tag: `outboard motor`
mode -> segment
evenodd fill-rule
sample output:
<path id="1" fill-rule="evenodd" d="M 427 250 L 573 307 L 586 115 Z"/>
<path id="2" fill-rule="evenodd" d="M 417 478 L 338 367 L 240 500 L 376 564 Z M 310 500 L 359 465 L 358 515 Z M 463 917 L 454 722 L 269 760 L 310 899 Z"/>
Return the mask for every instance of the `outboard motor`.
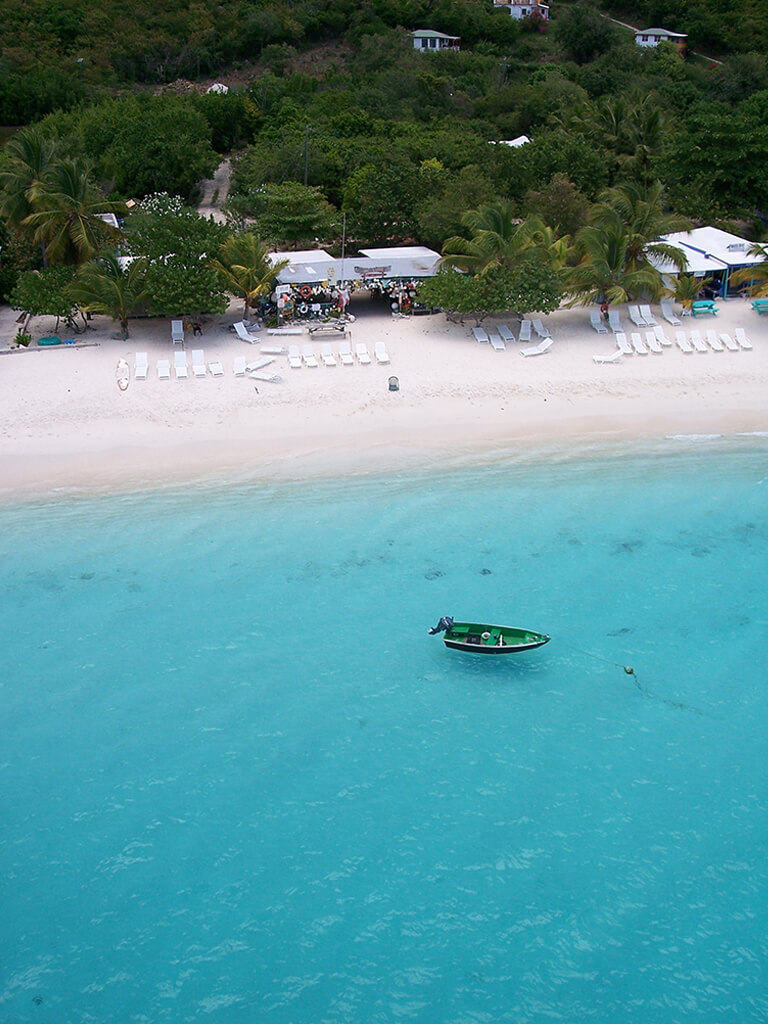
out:
<path id="1" fill-rule="evenodd" d="M 436 626 L 432 627 L 428 630 L 429 635 L 435 635 L 451 629 L 454 623 L 454 618 L 449 616 L 442 616 Z"/>

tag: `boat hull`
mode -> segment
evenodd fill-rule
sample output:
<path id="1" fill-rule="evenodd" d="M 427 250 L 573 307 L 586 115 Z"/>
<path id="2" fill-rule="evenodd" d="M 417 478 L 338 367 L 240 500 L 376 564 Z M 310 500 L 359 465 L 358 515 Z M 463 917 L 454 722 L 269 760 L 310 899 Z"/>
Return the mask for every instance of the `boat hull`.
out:
<path id="1" fill-rule="evenodd" d="M 522 628 L 486 624 L 454 622 L 452 627 L 443 634 L 443 642 L 447 648 L 468 653 L 492 656 L 503 656 L 535 649 L 549 642 L 550 636 Z"/>

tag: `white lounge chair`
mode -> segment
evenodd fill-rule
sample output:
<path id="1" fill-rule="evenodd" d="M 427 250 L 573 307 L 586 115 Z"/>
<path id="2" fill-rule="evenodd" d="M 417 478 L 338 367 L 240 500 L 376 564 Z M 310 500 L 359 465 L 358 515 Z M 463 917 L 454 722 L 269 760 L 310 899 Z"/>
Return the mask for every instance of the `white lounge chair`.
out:
<path id="1" fill-rule="evenodd" d="M 631 321 L 637 326 L 642 327 L 649 326 L 640 312 L 638 305 L 630 305 L 628 308 L 628 314 Z"/>
<path id="2" fill-rule="evenodd" d="M 590 310 L 590 324 L 597 333 L 608 333 L 608 329 L 605 325 L 599 310 Z"/>
<path id="3" fill-rule="evenodd" d="M 282 377 L 276 374 L 271 374 L 260 371 L 254 371 L 249 374 L 250 379 L 273 383 L 282 383 L 283 379 Z"/>
<path id="4" fill-rule="evenodd" d="M 515 343 L 515 335 L 508 326 L 503 324 L 498 326 L 497 331 L 502 340 L 506 343 Z"/>
<path id="5" fill-rule="evenodd" d="M 708 329 L 706 332 L 706 342 L 714 351 L 721 352 L 724 350 L 724 346 L 714 329 Z"/>
<path id="6" fill-rule="evenodd" d="M 647 326 L 655 326 L 657 323 L 649 304 L 641 304 L 639 308 L 641 315 L 645 321 Z"/>
<path id="7" fill-rule="evenodd" d="M 670 347 L 672 343 L 661 325 L 656 325 L 653 330 L 656 337 L 662 346 Z"/>
<path id="8" fill-rule="evenodd" d="M 543 323 L 541 319 L 537 318 L 532 320 L 532 325 L 535 332 L 539 338 L 544 339 L 551 337 L 551 333 L 547 327 Z"/>
<path id="9" fill-rule="evenodd" d="M 241 377 L 246 375 L 246 360 L 244 356 L 236 356 L 233 361 L 233 372 L 235 376 Z"/>
<path id="10" fill-rule="evenodd" d="M 289 335 L 294 336 L 303 334 L 303 327 L 299 326 L 284 326 L 286 327 L 270 328 L 267 331 L 268 335 Z"/>
<path id="11" fill-rule="evenodd" d="M 248 331 L 243 320 L 233 325 L 238 338 L 250 344 L 258 343 L 260 340 L 258 336 Z"/>
<path id="12" fill-rule="evenodd" d="M 632 355 L 634 351 L 625 334 L 623 331 L 615 332 L 615 338 L 617 346 L 621 354 L 626 355 Z"/>
<path id="13" fill-rule="evenodd" d="M 609 326 L 614 333 L 621 332 L 623 329 L 620 317 L 617 310 L 609 310 L 608 316 Z"/>
<path id="14" fill-rule="evenodd" d="M 693 348 L 697 353 L 707 353 L 709 350 L 702 339 L 699 330 L 690 330 L 690 341 Z"/>
<path id="15" fill-rule="evenodd" d="M 324 365 L 330 367 L 339 365 L 335 357 L 330 343 L 323 343 L 321 346 L 321 358 Z"/>
<path id="16" fill-rule="evenodd" d="M 339 359 L 342 365 L 354 365 L 354 359 L 350 342 L 346 340 L 339 343 Z"/>
<path id="17" fill-rule="evenodd" d="M 377 364 L 389 364 L 390 360 L 387 352 L 385 343 L 382 341 L 377 341 L 374 346 L 374 353 Z"/>
<path id="18" fill-rule="evenodd" d="M 519 335 L 519 341 L 522 342 L 531 340 L 532 323 L 530 320 L 522 320 L 521 323 Z"/>
<path id="19" fill-rule="evenodd" d="M 740 347 L 728 333 L 720 333 L 720 339 L 724 346 L 729 351 L 739 351 Z"/>
<path id="20" fill-rule="evenodd" d="M 623 354 L 621 350 L 617 348 L 615 351 L 607 355 L 597 354 L 592 356 L 595 363 L 603 364 L 604 363 L 614 363 L 618 362 Z"/>
<path id="21" fill-rule="evenodd" d="M 303 364 L 302 361 L 301 352 L 299 346 L 295 345 L 290 345 L 288 349 L 288 362 L 290 368 L 301 368 Z"/>
<path id="22" fill-rule="evenodd" d="M 744 329 L 740 327 L 734 328 L 734 338 L 737 343 L 742 349 L 749 350 L 753 347 L 746 334 Z"/>
<path id="23" fill-rule="evenodd" d="M 170 361 L 166 359 L 161 359 L 157 361 L 157 368 L 158 378 L 162 380 L 170 379 L 171 376 Z"/>
<path id="24" fill-rule="evenodd" d="M 652 353 L 658 354 L 662 354 L 663 350 L 661 345 L 653 330 L 645 332 L 645 344 Z"/>
<path id="25" fill-rule="evenodd" d="M 136 380 L 144 380 L 147 378 L 148 366 L 148 356 L 146 352 L 138 352 L 135 354 L 134 369 L 134 376 Z"/>
<path id="26" fill-rule="evenodd" d="M 476 341 L 484 343 L 488 343 L 489 339 L 488 335 L 484 329 L 478 326 L 472 328 L 472 333 Z"/>
<path id="27" fill-rule="evenodd" d="M 311 345 L 307 344 L 302 347 L 302 357 L 306 366 L 310 368 L 317 368 L 319 365 Z"/>
<path id="28" fill-rule="evenodd" d="M 171 320 L 171 338 L 173 343 L 175 344 L 184 342 L 184 329 L 182 320 Z"/>
<path id="29" fill-rule="evenodd" d="M 648 355 L 648 350 L 643 341 L 641 335 L 637 332 L 631 332 L 630 338 L 632 346 L 636 354 L 641 355 Z"/>
<path id="30" fill-rule="evenodd" d="M 677 315 L 675 314 L 670 302 L 662 300 L 660 304 L 662 315 L 667 322 L 674 326 L 679 326 L 681 322 Z"/>
<path id="31" fill-rule="evenodd" d="M 687 338 L 684 330 L 679 330 L 675 332 L 675 340 L 678 347 L 684 354 L 692 354 L 694 350 Z"/>
<path id="32" fill-rule="evenodd" d="M 495 333 L 490 333 L 489 338 L 490 344 L 494 351 L 506 351 L 506 346 L 505 341 L 501 337 L 501 336 Z"/>
<path id="33" fill-rule="evenodd" d="M 546 353 L 551 347 L 553 343 L 553 339 L 549 337 L 541 340 L 538 345 L 521 350 L 522 356 L 535 356 Z"/>
<path id="34" fill-rule="evenodd" d="M 248 372 L 258 371 L 271 364 L 275 361 L 273 357 L 263 357 L 246 363 L 245 367 Z"/>
<path id="35" fill-rule="evenodd" d="M 260 348 L 260 353 L 268 355 L 282 355 L 287 354 L 287 350 L 286 346 L 280 345 L 262 345 Z"/>
<path id="36" fill-rule="evenodd" d="M 185 351 L 181 350 L 176 350 L 174 353 L 174 368 L 176 379 L 188 378 L 187 356 Z"/>
<path id="37" fill-rule="evenodd" d="M 191 357 L 193 375 L 197 378 L 201 378 L 206 376 L 206 368 L 203 350 L 192 350 Z"/>
<path id="38" fill-rule="evenodd" d="M 371 363 L 371 359 L 366 346 L 365 343 L 358 343 L 355 347 L 355 351 L 359 364 L 366 365 Z"/>
<path id="39" fill-rule="evenodd" d="M 218 360 L 214 360 L 207 365 L 212 376 L 219 377 L 224 375 L 224 371 L 223 364 Z"/>

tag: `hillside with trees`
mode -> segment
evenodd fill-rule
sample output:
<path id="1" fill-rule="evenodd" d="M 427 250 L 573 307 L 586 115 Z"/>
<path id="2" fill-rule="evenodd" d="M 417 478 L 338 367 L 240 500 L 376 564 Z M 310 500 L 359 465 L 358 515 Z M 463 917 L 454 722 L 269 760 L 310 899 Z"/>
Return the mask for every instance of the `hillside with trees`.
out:
<path id="1" fill-rule="evenodd" d="M 540 251 L 549 231 L 548 258 L 562 294 L 574 294 L 575 268 L 587 255 L 591 227 L 607 223 L 620 195 L 651 204 L 648 223 L 716 223 L 760 238 L 768 202 L 768 70 L 757 3 L 746 2 L 738 17 L 754 31 L 736 32 L 726 3 L 598 5 L 578 2 L 554 4 L 552 22 L 516 21 L 486 0 L 391 0 L 251 3 L 129 4 L 34 0 L 23 9 L 0 0 L 6 19 L 0 62 L 0 122 L 38 125 L 39 139 L 75 165 L 83 203 L 98 194 L 104 205 L 169 192 L 189 208 L 198 199 L 198 184 L 227 156 L 233 165 L 227 209 L 230 234 L 253 233 L 269 248 L 299 248 L 321 244 L 338 253 L 343 231 L 348 245 L 420 243 L 451 253 L 460 238 L 470 246 L 481 211 L 502 210 L 511 223 L 525 222 Z M 40 168 L 21 168 L 12 146 L 0 152 L 2 202 L 0 293 L 8 297 L 21 271 L 40 268 L 54 185 Z M 609 9 L 623 20 L 687 32 L 692 47 L 709 47 L 721 64 L 681 54 L 668 43 L 652 50 L 636 47 L 632 33 L 606 18 Z M 417 53 L 409 32 L 428 27 L 462 38 L 460 52 Z M 528 277 L 522 265 L 511 278 L 514 260 L 507 254 L 491 274 L 517 296 Z M 14 205 L 27 170 L 26 211 Z M 205 93 L 214 79 L 228 83 L 227 94 Z M 619 236 L 633 224 L 631 211 L 615 229 Z M 504 144 L 523 134 L 532 141 L 517 148 Z"/>

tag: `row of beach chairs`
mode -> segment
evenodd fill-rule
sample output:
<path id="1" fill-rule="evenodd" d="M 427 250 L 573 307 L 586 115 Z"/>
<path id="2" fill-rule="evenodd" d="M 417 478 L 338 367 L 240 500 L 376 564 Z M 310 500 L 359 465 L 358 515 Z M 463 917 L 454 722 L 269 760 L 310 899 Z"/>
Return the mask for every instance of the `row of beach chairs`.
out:
<path id="1" fill-rule="evenodd" d="M 158 378 L 162 380 L 171 379 L 171 369 L 173 365 L 173 373 L 177 379 L 187 379 L 190 375 L 190 367 L 194 378 L 206 377 L 209 373 L 214 377 L 221 377 L 226 374 L 221 360 L 206 362 L 203 350 L 193 350 L 191 354 L 191 366 L 187 363 L 186 352 L 176 350 L 174 354 L 173 364 L 167 359 L 158 359 L 156 365 Z M 240 356 L 233 359 L 233 372 L 235 376 L 250 376 L 255 379 L 279 382 L 280 378 L 273 374 L 263 374 L 264 368 L 274 362 L 274 358 L 263 357 L 249 362 L 245 357 Z M 136 352 L 134 364 L 134 376 L 136 380 L 147 380 L 149 369 L 148 356 L 146 352 Z"/>
<path id="2" fill-rule="evenodd" d="M 333 367 L 339 365 L 352 365 L 356 362 L 361 365 L 370 365 L 372 361 L 371 356 L 365 343 L 355 344 L 354 352 L 351 344 L 347 339 L 339 342 L 337 353 L 330 343 L 322 343 L 320 349 L 320 360 L 325 367 Z M 300 346 L 291 344 L 288 348 L 288 363 L 290 368 L 299 369 L 303 366 L 314 369 L 320 365 L 311 344 Z M 374 356 L 376 363 L 382 365 L 389 364 L 390 360 L 385 343 L 381 341 L 374 344 Z"/>
<path id="3" fill-rule="evenodd" d="M 533 331 L 540 340 L 537 344 L 525 349 L 520 349 L 521 355 L 528 356 L 543 354 L 551 348 L 553 341 L 550 332 L 540 319 L 536 318 L 529 320 L 525 319 L 521 321 L 519 336 L 519 342 L 530 342 L 532 338 Z M 499 325 L 489 333 L 479 326 L 471 329 L 475 340 L 481 343 L 488 343 L 496 351 L 505 351 L 507 343 L 514 343 L 516 339 L 514 334 L 507 325 Z"/>
<path id="4" fill-rule="evenodd" d="M 597 333 L 608 333 L 609 329 L 615 334 L 625 330 L 618 310 L 609 310 L 607 327 L 598 310 L 590 310 L 590 324 Z M 634 325 L 641 328 L 656 327 L 658 322 L 649 304 L 628 305 L 628 316 Z M 672 326 L 679 326 L 681 321 L 675 313 L 670 302 L 662 300 L 660 306 L 662 318 Z"/>
<path id="5" fill-rule="evenodd" d="M 692 330 L 687 334 L 685 330 L 675 330 L 674 344 L 685 354 L 730 351 L 751 350 L 753 347 L 743 328 L 735 328 L 732 338 L 729 333 L 719 333 L 713 329 L 705 331 L 703 337 L 700 331 Z M 616 332 L 615 337 L 617 348 L 613 353 L 592 356 L 595 362 L 602 363 L 618 362 L 622 355 L 646 355 L 650 353 L 661 354 L 665 347 L 671 347 L 673 343 L 662 326 L 657 325 L 653 330 L 646 331 L 644 337 L 638 332 L 630 332 L 629 336 L 624 332 Z"/>

